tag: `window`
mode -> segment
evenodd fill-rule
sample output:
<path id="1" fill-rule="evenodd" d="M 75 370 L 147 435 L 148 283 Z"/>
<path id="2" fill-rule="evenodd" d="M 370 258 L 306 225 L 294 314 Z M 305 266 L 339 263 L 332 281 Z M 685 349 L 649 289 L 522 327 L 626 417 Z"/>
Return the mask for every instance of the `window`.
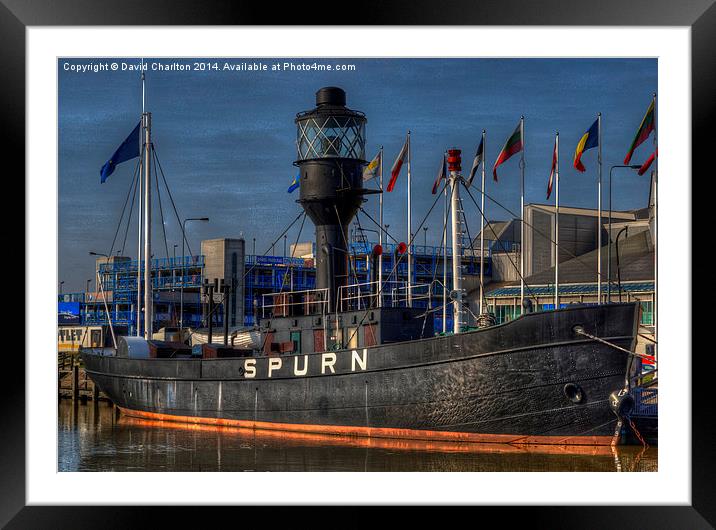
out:
<path id="1" fill-rule="evenodd" d="M 643 302 L 640 302 L 641 308 L 641 318 L 640 323 L 643 325 L 653 325 L 653 302 L 649 301 Z"/>

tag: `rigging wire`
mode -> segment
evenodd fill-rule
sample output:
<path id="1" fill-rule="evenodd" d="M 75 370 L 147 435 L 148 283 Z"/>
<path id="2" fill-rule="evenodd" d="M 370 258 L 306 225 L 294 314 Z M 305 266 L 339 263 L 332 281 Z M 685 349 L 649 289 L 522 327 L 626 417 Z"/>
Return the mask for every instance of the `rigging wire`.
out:
<path id="1" fill-rule="evenodd" d="M 450 206 L 448 206 L 448 210 L 444 216 L 444 221 L 440 245 L 441 249 L 446 241 L 447 233 L 448 215 L 450 211 Z M 428 314 L 432 312 L 430 306 L 423 317 L 423 324 L 421 332 L 421 338 L 424 337 L 425 328 Z M 432 289 L 432 285 L 436 282 L 437 270 L 437 261 L 433 273 L 433 277 L 431 283 L 430 289 Z M 448 204 L 450 205 L 453 192 L 453 188 L 451 186 L 448 200 Z M 442 260 L 447 260 L 447 252 L 442 253 Z M 438 309 L 442 310 L 443 307 L 449 304 L 446 300 L 446 303 L 440 305 Z M 447 286 L 440 282 L 444 292 L 447 288 Z M 447 181 L 445 185 L 447 187 Z"/>
<path id="2" fill-rule="evenodd" d="M 496 233 L 489 220 L 485 218 L 486 223 L 496 238 L 496 240 L 500 246 L 510 262 L 515 269 L 518 275 L 524 283 L 526 289 L 528 290 L 532 297 L 537 298 L 537 296 L 529 285 L 525 280 L 521 272 L 510 256 L 503 243 Z M 483 213 L 469 189 L 470 188 L 465 187 L 468 194 L 477 208 L 481 215 L 483 215 Z M 522 252 L 522 241 L 521 243 L 520 252 Z"/>
<path id="3" fill-rule="evenodd" d="M 130 205 L 130 209 L 128 214 L 127 219 L 124 237 L 120 254 L 123 255 L 126 247 L 126 243 L 129 229 L 131 224 L 133 209 L 135 203 L 137 192 L 139 178 L 135 175 L 134 186 L 134 190 L 132 194 L 132 199 Z"/>
<path id="4" fill-rule="evenodd" d="M 131 192 L 137 177 L 137 172 L 139 165 L 138 161 L 134 171 L 132 180 L 130 183 L 129 189 L 121 213 L 114 236 L 110 249 L 107 256 L 111 257 L 114 250 L 114 246 L 116 242 L 117 238 L 124 216 Z M 130 214 L 131 217 L 131 211 Z"/>
<path id="5" fill-rule="evenodd" d="M 524 222 L 524 224 L 532 229 L 551 243 L 556 244 L 556 242 L 548 235 L 540 230 L 530 223 L 521 219 L 521 217 L 517 215 L 508 208 L 479 188 L 476 185 L 475 188 L 491 201 L 511 215 L 517 220 Z M 591 272 L 595 273 L 602 279 L 603 274 L 600 273 L 599 270 L 592 267 L 581 259 L 581 258 L 566 248 L 559 248 L 562 250 Z M 609 283 L 616 286 L 616 282 L 610 281 Z M 495 233 L 493 229 L 493 234 Z"/>
<path id="6" fill-rule="evenodd" d="M 299 229 L 293 249 L 290 256 L 291 261 L 289 264 L 289 270 L 288 274 L 284 274 L 279 292 L 280 293 L 282 292 L 286 282 L 286 278 L 292 275 L 294 266 L 293 261 L 294 256 L 297 244 L 298 244 L 305 223 L 306 217 L 305 212 Z"/>
<path id="7" fill-rule="evenodd" d="M 152 150 L 160 171 L 164 184 L 169 196 L 177 221 L 179 224 L 183 239 L 186 244 L 188 251 L 193 260 L 193 254 L 182 223 L 179 215 L 172 195 L 167 183 L 163 169 L 160 161 L 156 152 L 155 144 L 152 142 Z"/>
<path id="8" fill-rule="evenodd" d="M 154 166 L 154 173 L 158 200 L 160 213 L 160 217 L 162 228 L 164 243 L 166 256 L 167 260 L 169 258 L 168 243 L 167 244 L 166 230 L 163 213 L 162 203 L 161 198 L 161 190 L 159 185 L 157 168 L 156 157 L 157 156 L 153 156 Z"/>
<path id="9" fill-rule="evenodd" d="M 438 201 L 442 198 L 441 195 L 446 186 L 443 186 L 441 193 L 437 194 L 436 198 L 418 226 L 408 242 L 408 250 L 417 236 L 424 223 L 425 223 L 435 207 Z M 369 313 L 369 309 L 365 309 L 363 316 L 346 343 L 349 344 L 362 325 Z M 409 252 L 400 255 L 395 261 L 395 263 L 388 277 L 389 279 L 395 271 L 402 260 Z M 377 296 L 382 296 L 383 285 L 379 285 Z M 411 279 L 408 277 L 408 286 Z M 359 209 L 365 213 L 362 207 Z"/>

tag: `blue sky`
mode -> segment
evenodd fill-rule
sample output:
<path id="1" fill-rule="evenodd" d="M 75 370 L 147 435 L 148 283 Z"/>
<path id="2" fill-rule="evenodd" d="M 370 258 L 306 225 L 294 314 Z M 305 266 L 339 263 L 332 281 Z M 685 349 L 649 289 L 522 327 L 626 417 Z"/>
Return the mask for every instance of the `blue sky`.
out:
<path id="1" fill-rule="evenodd" d="M 488 177 L 496 156 L 521 116 L 525 115 L 526 202 L 544 203 L 555 132 L 560 132 L 560 204 L 596 208 L 596 150 L 588 151 L 582 158 L 588 172 L 579 174 L 570 164 L 578 139 L 602 112 L 605 200 L 609 166 L 621 163 L 657 85 L 657 60 L 651 59 L 296 59 L 292 62 L 357 65 L 353 72 L 289 71 L 243 72 L 229 71 L 147 71 L 146 106 L 153 115 L 153 139 L 180 217 L 209 216 L 211 222 L 190 224 L 187 231 L 192 250 L 198 252 L 200 239 L 245 236 L 249 253 L 255 236 L 257 251 L 260 255 L 300 211 L 297 192 L 285 193 L 295 173 L 295 113 L 314 107 L 316 90 L 323 86 L 341 86 L 347 93 L 348 107 L 367 113 L 367 158 L 384 145 L 386 173 L 400 150 L 407 130 L 411 129 L 414 229 L 419 224 L 435 198 L 430 193 L 445 148 L 463 149 L 463 168 L 467 173 L 483 128 L 487 130 Z M 94 277 L 94 263 L 88 253 L 109 251 L 134 170 L 134 160 L 121 164 L 104 185 L 100 183 L 100 168 L 133 128 L 141 114 L 141 86 L 138 72 L 121 70 L 78 73 L 63 66 L 118 62 L 139 65 L 139 59 L 59 59 L 59 279 L 65 281 L 64 292 L 83 290 L 87 279 Z M 646 207 L 649 188 L 648 176 L 615 169 L 612 195 L 615 210 Z M 519 211 L 519 172 L 517 156 L 499 167 L 500 183 L 488 182 L 486 192 L 515 212 Z M 384 214 L 394 238 L 405 240 L 406 180 L 404 170 L 394 192 L 385 195 Z M 161 195 L 170 256 L 175 243 L 181 245 L 180 230 L 165 194 Z M 440 242 L 442 205 L 426 220 L 428 244 Z M 157 210 L 154 235 L 154 257 L 166 255 Z M 124 255 L 136 256 L 136 221 L 131 224 Z M 471 234 L 476 234 L 480 224 L 477 212 L 465 196 Z M 509 215 L 488 200 L 487 216 L 494 220 L 508 219 Z M 651 154 L 651 140 L 637 150 L 633 160 L 640 163 Z M 230 59 L 230 63 L 259 62 L 270 65 L 285 59 Z M 313 228 L 308 221 L 300 240 L 313 240 Z M 377 199 L 371 195 L 365 209 L 377 213 Z M 197 60 L 161 59 L 162 63 L 192 64 Z M 296 239 L 298 227 L 289 233 L 289 242 Z M 202 59 L 223 66 L 223 59 Z M 363 217 L 360 224 L 367 229 L 371 223 Z M 121 249 L 125 225 L 119 236 Z"/>

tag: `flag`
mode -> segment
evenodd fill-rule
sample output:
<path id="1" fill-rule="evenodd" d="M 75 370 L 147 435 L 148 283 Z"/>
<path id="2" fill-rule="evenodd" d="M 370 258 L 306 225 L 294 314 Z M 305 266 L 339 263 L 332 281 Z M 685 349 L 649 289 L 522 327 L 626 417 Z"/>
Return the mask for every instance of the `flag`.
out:
<path id="1" fill-rule="evenodd" d="M 287 191 L 289 193 L 291 193 L 297 189 L 300 185 L 300 174 L 295 177 L 294 178 L 292 182 Z"/>
<path id="2" fill-rule="evenodd" d="M 658 147 L 644 163 L 638 171 L 638 175 L 643 175 L 649 168 L 654 161 L 657 156 L 658 158 Z"/>
<path id="3" fill-rule="evenodd" d="M 368 181 L 376 177 L 380 168 L 381 156 L 381 151 L 380 150 L 376 156 L 373 159 L 365 168 L 363 172 L 363 181 Z"/>
<path id="4" fill-rule="evenodd" d="M 652 101 L 648 108 L 636 134 L 628 152 L 624 160 L 625 165 L 629 164 L 635 149 L 648 138 L 650 134 L 655 128 L 654 117 L 654 101 L 652 98 Z"/>
<path id="5" fill-rule="evenodd" d="M 483 146 L 484 139 L 482 139 L 477 149 L 473 162 L 469 177 L 467 181 L 467 187 L 470 186 L 479 167 L 484 161 L 484 144 Z"/>
<path id="6" fill-rule="evenodd" d="M 432 192 L 433 195 L 437 193 L 440 183 L 446 176 L 446 163 L 445 156 L 443 156 L 440 169 L 437 177 L 433 185 Z"/>
<path id="7" fill-rule="evenodd" d="M 139 141 L 141 120 L 129 135 L 117 149 L 106 163 L 102 167 L 100 172 L 101 176 L 101 183 L 104 183 L 109 176 L 113 173 L 117 165 L 128 160 L 138 157 L 140 153 Z"/>
<path id="8" fill-rule="evenodd" d="M 394 188 L 395 184 L 404 162 L 407 157 L 409 150 L 409 143 L 407 137 L 406 140 L 399 154 L 392 167 L 391 172 L 391 178 L 387 187 L 387 192 L 392 192 Z"/>
<path id="9" fill-rule="evenodd" d="M 576 148 L 574 155 L 574 167 L 581 172 L 585 172 L 586 169 L 581 161 L 582 154 L 587 150 L 598 146 L 599 140 L 598 136 L 599 120 L 598 118 L 580 139 Z"/>
<path id="10" fill-rule="evenodd" d="M 553 181 L 555 174 L 557 166 L 557 140 L 555 137 L 555 143 L 553 153 L 551 170 L 548 182 L 547 193 L 547 200 L 549 199 L 551 194 L 553 185 Z"/>
<path id="11" fill-rule="evenodd" d="M 493 168 L 493 177 L 496 182 L 498 179 L 496 171 L 498 166 L 505 162 L 514 154 L 521 151 L 523 147 L 523 144 L 521 130 L 521 122 L 512 134 L 507 140 L 498 156 Z"/>

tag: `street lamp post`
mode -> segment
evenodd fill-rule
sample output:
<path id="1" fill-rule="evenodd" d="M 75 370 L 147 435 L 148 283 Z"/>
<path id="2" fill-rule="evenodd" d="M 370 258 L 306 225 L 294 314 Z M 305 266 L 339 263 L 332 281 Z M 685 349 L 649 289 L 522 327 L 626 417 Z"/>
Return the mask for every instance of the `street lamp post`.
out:
<path id="1" fill-rule="evenodd" d="M 608 252 L 607 275 L 607 302 L 611 302 L 611 253 L 612 231 L 612 173 L 615 168 L 629 168 L 635 170 L 641 169 L 641 165 L 614 165 L 610 167 L 609 178 L 609 182 L 608 186 L 609 190 L 609 195 L 608 199 L 609 205 L 608 230 Z M 598 228 L 601 232 L 601 227 Z"/>
<path id="2" fill-rule="evenodd" d="M 284 242 L 283 257 L 286 258 L 287 256 L 287 235 L 284 235 Z"/>
<path id="3" fill-rule="evenodd" d="M 179 317 L 180 325 L 180 337 L 182 337 L 184 312 L 183 309 L 183 297 L 185 278 L 185 252 L 186 230 L 186 223 L 192 221 L 199 221 L 208 222 L 210 218 L 206 217 L 200 218 L 185 218 L 182 224 L 182 253 L 181 257 L 182 261 L 182 275 L 180 281 L 180 319 Z"/>
<path id="4" fill-rule="evenodd" d="M 59 294 L 62 295 L 63 293 L 63 283 L 64 285 L 65 281 L 60 281 L 59 286 Z"/>
<path id="5" fill-rule="evenodd" d="M 424 247 L 427 247 L 427 235 L 428 227 L 426 226 L 423 227 L 424 235 Z"/>

